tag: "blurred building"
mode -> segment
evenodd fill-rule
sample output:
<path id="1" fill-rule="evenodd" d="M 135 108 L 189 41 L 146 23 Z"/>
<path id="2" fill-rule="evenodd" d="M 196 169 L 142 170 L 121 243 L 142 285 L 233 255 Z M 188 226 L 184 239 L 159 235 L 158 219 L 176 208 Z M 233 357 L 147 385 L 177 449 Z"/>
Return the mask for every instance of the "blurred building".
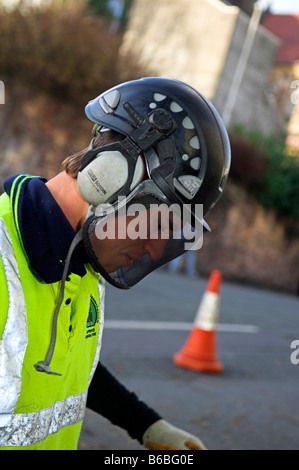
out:
<path id="1" fill-rule="evenodd" d="M 227 114 L 226 124 L 230 127 L 235 124 L 241 124 L 249 128 L 260 130 L 267 134 L 284 134 L 285 124 L 269 91 L 269 78 L 280 42 L 272 33 L 259 24 L 248 30 L 251 18 L 247 13 L 231 3 L 218 0 L 143 0 L 133 0 L 129 15 L 127 28 L 123 43 L 123 51 L 129 51 L 134 54 L 138 62 L 154 75 L 180 79 L 196 87 L 214 103 L 220 114 Z M 240 69 L 240 58 L 246 59 L 243 64 L 245 68 L 239 76 L 239 85 L 235 87 L 236 71 Z M 254 3 L 250 1 L 242 2 L 250 11 Z"/>
<path id="2" fill-rule="evenodd" d="M 272 93 L 275 100 L 278 104 L 282 120 L 287 123 L 288 133 L 287 144 L 289 148 L 299 149 L 299 4 L 298 6 L 298 15 L 276 15 L 269 13 L 264 16 L 262 23 L 264 27 L 280 39 L 281 43 L 276 55 L 274 67 L 272 73 Z"/>

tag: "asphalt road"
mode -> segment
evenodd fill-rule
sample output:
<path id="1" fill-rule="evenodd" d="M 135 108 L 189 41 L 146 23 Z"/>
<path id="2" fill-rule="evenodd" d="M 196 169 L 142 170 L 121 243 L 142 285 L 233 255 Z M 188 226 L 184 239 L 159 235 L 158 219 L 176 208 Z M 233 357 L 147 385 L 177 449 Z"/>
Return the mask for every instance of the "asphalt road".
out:
<path id="1" fill-rule="evenodd" d="M 236 285 L 223 281 L 221 285 L 219 322 L 217 334 L 217 351 L 224 368 L 221 374 L 214 375 L 194 372 L 174 365 L 173 356 L 183 345 L 191 332 L 196 312 L 207 284 L 207 279 L 189 279 L 181 275 L 171 275 L 161 271 L 151 275 L 129 291 L 122 291 L 107 285 L 104 337 L 101 360 L 123 383 L 173 424 L 198 435 L 210 450 L 275 450 L 299 449 L 299 413 L 298 409 L 299 365 L 291 363 L 291 343 L 299 338 L 298 318 L 299 312 L 299 298 L 291 295 Z M 103 418 L 87 410 L 79 445 L 79 449 L 110 450 L 143 450 L 140 444 L 129 437 L 126 432 L 111 424 Z"/>

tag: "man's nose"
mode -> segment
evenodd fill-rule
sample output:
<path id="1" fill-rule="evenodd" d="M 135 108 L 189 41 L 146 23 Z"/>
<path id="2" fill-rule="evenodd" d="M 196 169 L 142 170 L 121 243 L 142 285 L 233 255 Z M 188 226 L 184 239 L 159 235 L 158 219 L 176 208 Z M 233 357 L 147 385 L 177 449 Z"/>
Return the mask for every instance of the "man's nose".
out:
<path id="1" fill-rule="evenodd" d="M 144 243 L 144 248 L 148 254 L 152 261 L 157 261 L 161 258 L 164 248 L 167 243 L 168 239 L 163 239 L 159 238 L 157 239 L 153 239 L 147 240 L 145 244 Z"/>

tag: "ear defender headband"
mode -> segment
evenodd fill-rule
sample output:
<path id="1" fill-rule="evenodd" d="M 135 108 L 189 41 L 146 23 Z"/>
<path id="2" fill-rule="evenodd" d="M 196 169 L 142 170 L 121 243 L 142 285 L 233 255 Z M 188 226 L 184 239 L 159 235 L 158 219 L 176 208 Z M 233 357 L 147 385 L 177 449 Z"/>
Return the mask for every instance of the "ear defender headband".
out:
<path id="1" fill-rule="evenodd" d="M 157 109 L 148 114 L 144 120 L 128 102 L 125 102 L 124 107 L 137 126 L 130 136 L 122 140 L 94 149 L 92 149 L 94 138 L 91 142 L 89 148 L 82 161 L 77 180 L 79 190 L 83 198 L 91 205 L 96 206 L 105 203 L 114 203 L 118 196 L 126 196 L 144 179 L 144 175 L 146 170 L 142 152 L 147 150 L 156 142 L 163 138 L 165 138 L 175 130 L 176 125 L 170 113 L 163 109 Z"/>

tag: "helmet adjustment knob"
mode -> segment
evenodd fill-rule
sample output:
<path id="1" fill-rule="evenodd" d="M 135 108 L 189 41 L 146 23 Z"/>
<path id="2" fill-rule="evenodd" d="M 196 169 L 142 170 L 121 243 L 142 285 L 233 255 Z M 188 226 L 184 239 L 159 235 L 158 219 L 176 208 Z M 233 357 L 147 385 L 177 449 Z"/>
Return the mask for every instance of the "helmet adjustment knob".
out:
<path id="1" fill-rule="evenodd" d="M 149 117 L 149 123 L 155 126 L 158 130 L 163 132 L 167 132 L 171 130 L 174 124 L 174 121 L 170 113 L 163 109 L 158 109 L 153 112 Z"/>

